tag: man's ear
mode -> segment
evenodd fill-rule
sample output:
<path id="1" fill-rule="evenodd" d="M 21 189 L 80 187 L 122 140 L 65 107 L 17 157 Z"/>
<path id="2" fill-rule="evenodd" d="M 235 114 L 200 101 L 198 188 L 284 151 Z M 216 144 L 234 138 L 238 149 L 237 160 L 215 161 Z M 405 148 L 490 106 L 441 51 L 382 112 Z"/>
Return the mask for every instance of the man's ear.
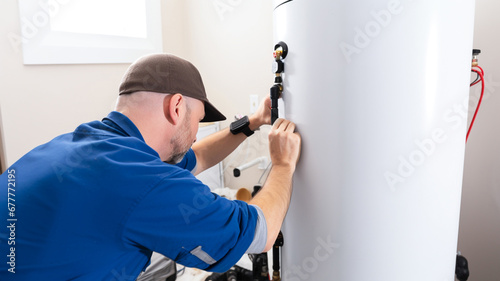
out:
<path id="1" fill-rule="evenodd" d="M 172 95 L 166 95 L 163 101 L 163 106 L 164 114 L 167 120 L 174 125 L 177 125 L 180 121 L 183 108 L 185 101 L 185 100 L 181 94 L 174 94 Z"/>

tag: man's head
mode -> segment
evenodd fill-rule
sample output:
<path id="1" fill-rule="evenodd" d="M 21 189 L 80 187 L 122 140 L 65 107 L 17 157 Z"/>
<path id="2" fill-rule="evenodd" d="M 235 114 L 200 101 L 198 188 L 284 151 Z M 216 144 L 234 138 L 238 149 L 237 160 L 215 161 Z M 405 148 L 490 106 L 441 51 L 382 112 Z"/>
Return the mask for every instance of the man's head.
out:
<path id="1" fill-rule="evenodd" d="M 208 102 L 199 72 L 192 64 L 180 58 L 166 54 L 155 54 L 140 58 L 130 66 L 125 75 L 120 86 L 120 95 L 117 102 L 116 110 L 128 116 L 139 129 L 147 144 L 158 152 L 162 160 L 172 164 L 180 161 L 196 139 L 196 135 L 199 122 L 225 120 L 224 116 Z"/>
<path id="2" fill-rule="evenodd" d="M 224 115 L 217 110 L 208 100 L 200 73 L 193 64 L 183 59 L 173 55 L 167 54 L 152 54 L 140 58 L 129 67 L 122 80 L 119 91 L 120 96 L 140 91 L 144 91 L 171 94 L 176 93 L 202 101 L 205 107 L 205 117 L 201 122 L 206 122 L 221 121 L 226 119 Z"/>

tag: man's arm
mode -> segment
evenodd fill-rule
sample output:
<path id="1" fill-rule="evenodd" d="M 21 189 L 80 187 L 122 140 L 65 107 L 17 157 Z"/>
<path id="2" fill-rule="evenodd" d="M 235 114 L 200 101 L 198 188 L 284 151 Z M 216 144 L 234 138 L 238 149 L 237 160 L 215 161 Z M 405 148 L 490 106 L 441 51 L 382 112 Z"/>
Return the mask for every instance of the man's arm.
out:
<path id="1" fill-rule="evenodd" d="M 207 137 L 193 144 L 192 148 L 196 155 L 197 163 L 195 174 L 196 175 L 220 162 L 236 149 L 247 137 L 241 133 L 233 136 L 228 127 Z M 264 124 L 270 124 L 270 98 L 266 97 L 261 103 L 257 111 L 248 118 L 250 122 L 249 126 L 252 131 L 254 131 Z"/>
<path id="2" fill-rule="evenodd" d="M 287 120 L 282 119 L 278 119 L 275 123 L 269 135 L 269 144 L 271 159 L 273 166 L 267 179 L 263 187 L 253 199 L 248 204 L 256 205 L 261 208 L 267 223 L 267 240 L 264 252 L 270 251 L 279 233 L 283 221 L 287 212 L 291 198 L 292 188 L 292 177 L 296 167 L 297 162 L 300 156 L 301 136 L 295 132 L 295 124 Z"/>
<path id="3" fill-rule="evenodd" d="M 295 170 L 296 164 L 300 156 L 300 151 L 301 139 L 299 134 L 295 132 L 295 124 L 287 120 L 282 119 L 278 119 L 275 123 L 269 135 L 269 145 L 271 160 L 273 166 L 263 187 L 259 192 L 249 203 L 260 207 L 266 220 L 267 228 L 267 238 L 265 252 L 271 249 L 276 239 L 289 206 L 292 189 L 292 177 Z M 220 162 L 247 138 L 244 134 L 232 135 L 228 128 L 210 136 L 193 145 L 193 149 L 197 157 L 197 173 L 202 171 Z M 270 99 L 266 98 L 261 104 L 258 111 L 250 117 L 250 129 L 254 130 L 263 124 L 270 124 Z"/>

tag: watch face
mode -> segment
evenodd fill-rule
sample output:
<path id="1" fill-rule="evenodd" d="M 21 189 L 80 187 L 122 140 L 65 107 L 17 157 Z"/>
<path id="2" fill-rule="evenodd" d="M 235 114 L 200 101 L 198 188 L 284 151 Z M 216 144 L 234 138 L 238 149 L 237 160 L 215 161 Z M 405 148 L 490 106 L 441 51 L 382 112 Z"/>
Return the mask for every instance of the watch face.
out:
<path id="1" fill-rule="evenodd" d="M 249 125 L 249 121 L 247 116 L 244 116 L 244 117 L 238 120 L 231 123 L 230 126 L 230 130 L 233 134 L 237 134 L 243 131 Z"/>
<path id="2" fill-rule="evenodd" d="M 231 123 L 231 129 L 234 130 L 238 130 L 242 128 L 245 122 L 243 121 L 245 120 L 240 119 L 236 121 Z"/>

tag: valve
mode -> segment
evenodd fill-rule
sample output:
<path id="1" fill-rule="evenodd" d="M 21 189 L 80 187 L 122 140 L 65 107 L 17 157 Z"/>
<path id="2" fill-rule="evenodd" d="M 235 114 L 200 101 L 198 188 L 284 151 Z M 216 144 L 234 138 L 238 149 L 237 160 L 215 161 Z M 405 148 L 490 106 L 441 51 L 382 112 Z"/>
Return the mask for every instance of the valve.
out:
<path id="1" fill-rule="evenodd" d="M 282 247 L 284 243 L 283 235 L 281 231 L 280 231 L 276 240 L 273 246 L 273 272 L 272 281 L 281 281 L 280 272 L 280 247 Z"/>
<path id="2" fill-rule="evenodd" d="M 281 95 L 283 88 L 280 84 L 276 84 L 271 87 L 270 91 L 271 103 L 271 122 L 273 125 L 275 121 L 279 118 L 278 101 L 278 100 L 281 96 Z"/>
<path id="3" fill-rule="evenodd" d="M 277 43 L 274 48 L 274 54 L 276 54 L 275 58 L 278 59 L 285 59 L 288 53 L 288 47 L 286 43 L 282 41 L 281 41 Z M 277 57 L 278 53 L 280 58 Z"/>
<path id="4" fill-rule="evenodd" d="M 282 74 L 285 70 L 285 64 L 283 61 L 286 57 L 288 53 L 288 47 L 286 43 L 281 41 L 274 46 L 273 56 L 274 60 L 272 66 L 272 71 L 275 75 L 274 84 L 270 89 L 271 107 L 271 124 L 273 124 L 279 117 L 278 103 L 278 99 L 280 98 L 283 91 L 283 85 L 282 87 L 283 79 Z"/>
<path id="5" fill-rule="evenodd" d="M 279 60 L 277 60 L 273 63 L 272 68 L 273 73 L 278 74 L 278 73 L 281 74 L 284 70 L 284 65 L 283 61 Z"/>
<path id="6" fill-rule="evenodd" d="M 481 51 L 480 49 L 473 49 L 472 68 L 473 67 L 477 67 L 478 65 L 478 57 L 477 59 L 478 55 L 482 52 Z"/>

